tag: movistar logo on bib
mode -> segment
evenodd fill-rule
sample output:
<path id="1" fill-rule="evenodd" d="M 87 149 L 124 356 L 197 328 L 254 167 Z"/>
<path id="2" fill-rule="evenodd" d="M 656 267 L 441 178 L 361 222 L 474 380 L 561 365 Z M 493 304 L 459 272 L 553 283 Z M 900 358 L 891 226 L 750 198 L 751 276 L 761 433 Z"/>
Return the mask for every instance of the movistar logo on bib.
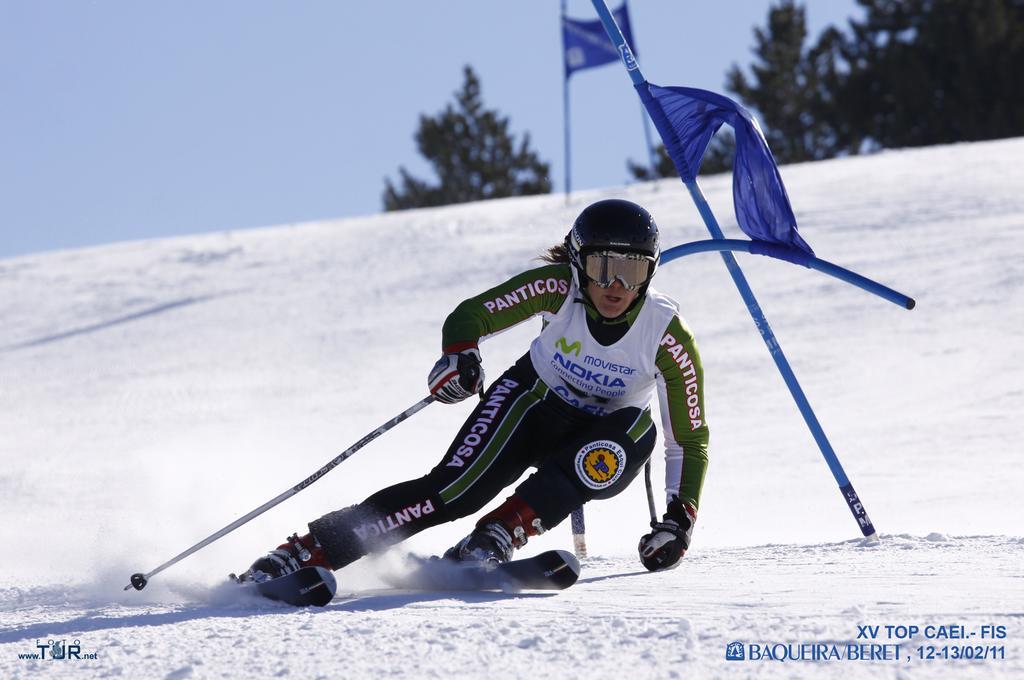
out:
<path id="1" fill-rule="evenodd" d="M 582 343 L 578 341 L 570 341 L 563 337 L 556 342 L 551 364 L 555 371 L 567 382 L 592 395 L 604 398 L 615 398 L 625 395 L 627 384 L 623 376 L 632 376 L 637 372 L 635 368 L 627 365 L 612 362 L 590 354 L 582 354 Z"/>
<path id="2" fill-rule="evenodd" d="M 556 348 L 565 354 L 573 354 L 578 357 L 582 348 L 582 343 L 579 341 L 575 341 L 570 344 L 564 336 L 556 342 Z"/>

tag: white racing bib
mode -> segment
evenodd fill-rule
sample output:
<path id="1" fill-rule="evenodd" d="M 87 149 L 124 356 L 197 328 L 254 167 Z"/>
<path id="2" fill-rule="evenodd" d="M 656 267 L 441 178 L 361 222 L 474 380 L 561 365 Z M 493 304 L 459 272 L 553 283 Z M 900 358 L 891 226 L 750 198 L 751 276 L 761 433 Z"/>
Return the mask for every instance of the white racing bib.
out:
<path id="1" fill-rule="evenodd" d="M 601 415 L 629 406 L 644 408 L 650 403 L 653 394 L 657 369 L 655 362 L 658 345 L 672 319 L 679 309 L 673 300 L 649 288 L 639 314 L 625 335 L 612 345 L 603 346 L 593 338 L 587 324 L 584 304 L 574 301 L 582 296 L 574 282 L 562 307 L 553 315 L 545 315 L 546 326 L 531 345 L 530 356 L 533 367 L 544 382 L 565 401 L 588 412 Z"/>

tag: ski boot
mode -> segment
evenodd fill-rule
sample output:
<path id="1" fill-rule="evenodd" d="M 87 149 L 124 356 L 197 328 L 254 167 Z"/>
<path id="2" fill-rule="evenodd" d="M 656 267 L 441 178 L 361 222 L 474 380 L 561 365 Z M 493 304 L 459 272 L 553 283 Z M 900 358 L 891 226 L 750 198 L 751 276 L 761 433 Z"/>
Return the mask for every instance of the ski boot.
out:
<path id="1" fill-rule="evenodd" d="M 311 533 L 300 538 L 296 533 L 276 549 L 255 561 L 248 570 L 239 576 L 231 574 L 232 579 L 241 583 L 249 581 L 262 583 L 296 571 L 304 567 L 319 566 L 331 571 L 331 565 L 327 562 L 320 544 Z"/>
<path id="2" fill-rule="evenodd" d="M 511 560 L 515 549 L 526 545 L 528 537 L 543 533 L 544 529 L 533 510 L 517 496 L 512 495 L 500 506 L 480 519 L 471 533 L 445 552 L 444 559 L 467 562 L 478 562 L 487 565 L 495 566 Z"/>

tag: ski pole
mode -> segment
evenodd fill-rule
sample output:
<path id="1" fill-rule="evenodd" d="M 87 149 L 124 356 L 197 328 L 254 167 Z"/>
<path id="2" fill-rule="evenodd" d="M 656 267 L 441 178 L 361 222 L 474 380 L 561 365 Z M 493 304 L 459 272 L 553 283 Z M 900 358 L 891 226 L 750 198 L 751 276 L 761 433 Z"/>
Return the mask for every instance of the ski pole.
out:
<path id="1" fill-rule="evenodd" d="M 583 558 L 587 557 L 587 550 L 585 532 L 585 519 L 584 508 L 582 505 L 571 512 L 571 527 L 573 536 L 574 552 L 577 558 Z"/>
<path id="2" fill-rule="evenodd" d="M 654 496 L 652 485 L 651 472 L 651 463 L 649 458 L 645 465 L 645 482 L 650 518 L 651 516 L 651 522 L 653 523 L 658 521 Z"/>
<path id="3" fill-rule="evenodd" d="M 130 584 L 123 589 L 128 590 L 133 587 L 137 590 L 141 590 L 148 584 L 148 579 L 219 539 L 287 499 L 297 494 L 317 481 L 367 444 L 435 401 L 435 396 L 431 395 L 426 397 L 366 435 L 303 481 L 233 522 L 147 573 L 135 573 L 130 578 Z"/>

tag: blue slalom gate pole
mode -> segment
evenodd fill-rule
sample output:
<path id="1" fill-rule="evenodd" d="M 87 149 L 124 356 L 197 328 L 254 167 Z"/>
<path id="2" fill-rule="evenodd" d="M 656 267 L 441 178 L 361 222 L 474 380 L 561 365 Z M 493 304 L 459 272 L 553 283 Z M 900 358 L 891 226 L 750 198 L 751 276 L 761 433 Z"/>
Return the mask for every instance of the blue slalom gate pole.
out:
<path id="1" fill-rule="evenodd" d="M 802 389 L 742 271 L 731 252 L 723 250 L 720 254 L 766 345 L 798 407 L 864 536 L 873 539 L 877 538 L 876 531 Z M 624 65 L 635 87 L 647 84 L 628 44 L 603 0 L 591 0 L 609 38 L 619 51 Z M 713 240 L 727 240 L 695 178 L 691 180 L 683 180 Z"/>
<path id="2" fill-rule="evenodd" d="M 563 63 L 563 117 L 564 155 L 565 169 L 564 173 L 565 181 L 565 202 L 567 206 L 569 205 L 571 190 L 571 154 L 570 102 L 569 91 L 569 75 L 566 67 Z M 563 27 L 566 19 L 566 0 L 562 0 L 561 5 L 561 20 Z"/>
<path id="3" fill-rule="evenodd" d="M 723 238 L 692 242 L 673 247 L 661 253 L 661 264 L 666 263 L 687 255 L 705 252 L 741 251 L 770 257 L 801 265 L 829 275 L 874 294 L 909 310 L 914 308 L 916 304 L 914 299 L 868 278 L 832 263 L 809 255 L 798 249 L 765 242 Z"/>

